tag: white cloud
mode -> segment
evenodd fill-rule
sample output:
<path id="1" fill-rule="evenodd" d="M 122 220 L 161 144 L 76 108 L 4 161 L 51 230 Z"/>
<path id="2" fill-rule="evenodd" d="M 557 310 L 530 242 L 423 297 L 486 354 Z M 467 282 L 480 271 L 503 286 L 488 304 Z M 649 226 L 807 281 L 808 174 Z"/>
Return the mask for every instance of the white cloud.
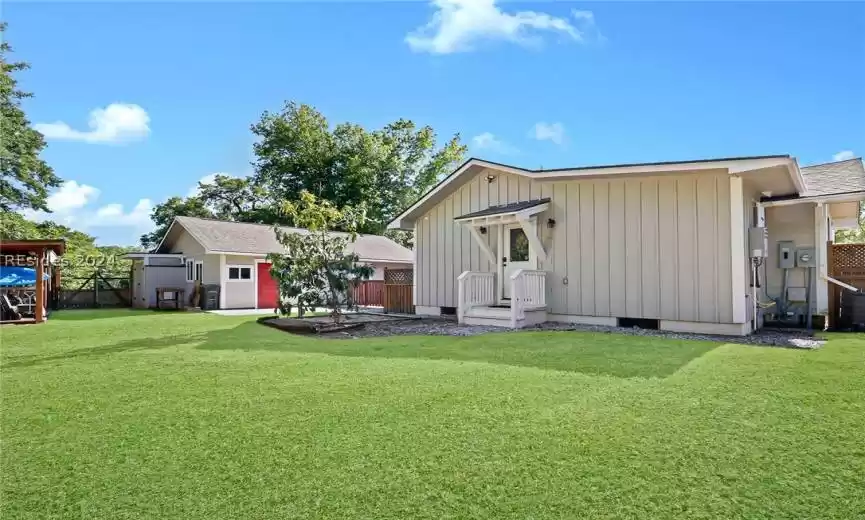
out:
<path id="1" fill-rule="evenodd" d="M 523 11 L 507 13 L 499 9 L 494 0 L 432 0 L 436 10 L 430 21 L 407 35 L 405 40 L 413 51 L 445 54 L 475 50 L 477 44 L 485 40 L 496 40 L 507 41 L 523 45 L 538 45 L 541 41 L 540 33 L 553 33 L 571 41 L 584 41 L 590 36 L 597 35 L 593 14 L 588 11 L 572 11 L 573 20 L 532 11 Z"/>
<path id="2" fill-rule="evenodd" d="M 103 206 L 96 211 L 95 216 L 90 222 L 90 226 L 95 227 L 115 227 L 120 226 L 146 230 L 153 227 L 150 217 L 153 206 L 151 199 L 140 199 L 136 205 L 127 213 L 122 204 L 114 203 Z"/>
<path id="3" fill-rule="evenodd" d="M 560 123 L 553 123 L 537 122 L 530 133 L 530 136 L 538 140 L 548 140 L 558 145 L 563 144 L 565 136 L 564 126 Z"/>
<path id="4" fill-rule="evenodd" d="M 84 131 L 75 129 L 66 123 L 61 121 L 35 124 L 34 128 L 41 133 L 48 139 L 79 141 L 90 143 L 123 143 L 143 139 L 150 133 L 149 123 L 150 119 L 146 111 L 137 104 L 112 103 L 104 108 L 98 108 L 91 111 L 88 123 L 89 130 Z"/>
<path id="5" fill-rule="evenodd" d="M 66 212 L 83 207 L 89 203 L 95 201 L 99 196 L 100 192 L 97 188 L 84 184 L 80 184 L 73 180 L 62 183 L 58 190 L 47 197 L 47 204 L 49 209 L 54 212 Z"/>
<path id="6" fill-rule="evenodd" d="M 833 161 L 843 161 L 855 158 L 854 152 L 850 150 L 845 150 L 837 153 L 833 155 Z"/>
<path id="7" fill-rule="evenodd" d="M 105 228 L 110 227 L 127 228 L 133 243 L 137 241 L 138 235 L 151 230 L 153 226 L 150 216 L 153 208 L 152 200 L 142 199 L 127 213 L 121 203 L 110 203 L 97 208 L 94 204 L 100 195 L 100 189 L 71 180 L 65 182 L 47 198 L 47 204 L 51 212 L 35 211 L 23 211 L 25 218 L 41 222 L 49 220 L 86 232 L 93 228 Z"/>
<path id="8" fill-rule="evenodd" d="M 494 152 L 506 154 L 517 152 L 516 148 L 503 142 L 490 132 L 485 132 L 471 138 L 471 142 L 473 147 L 479 150 L 488 150 Z"/>

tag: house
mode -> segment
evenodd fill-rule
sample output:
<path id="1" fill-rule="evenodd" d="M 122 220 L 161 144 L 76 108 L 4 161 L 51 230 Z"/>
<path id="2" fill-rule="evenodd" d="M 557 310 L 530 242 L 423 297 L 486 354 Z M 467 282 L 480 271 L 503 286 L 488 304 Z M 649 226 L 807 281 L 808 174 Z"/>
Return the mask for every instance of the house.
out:
<path id="1" fill-rule="evenodd" d="M 133 307 L 155 307 L 156 287 L 183 288 L 188 299 L 196 282 L 220 286 L 219 309 L 273 308 L 277 306 L 278 293 L 276 282 L 270 277 L 270 266 L 265 257 L 270 253 L 277 253 L 284 250 L 270 225 L 232 222 L 182 216 L 175 218 L 158 247 L 151 253 L 132 253 L 126 256 L 133 259 Z M 358 235 L 357 240 L 349 246 L 362 262 L 374 267 L 373 280 L 383 280 L 385 268 L 411 268 L 412 254 L 410 250 L 383 236 L 371 235 Z M 284 231 L 294 233 L 308 233 L 306 229 L 284 227 Z"/>
<path id="2" fill-rule="evenodd" d="M 762 326 L 763 318 L 786 319 L 826 313 L 829 279 L 826 268 L 826 252 L 835 230 L 856 225 L 860 201 L 865 198 L 865 172 L 861 158 L 801 168 L 791 155 L 531 170 L 477 159 L 468 160 L 391 222 L 389 228 L 415 230 L 415 306 L 419 314 L 455 313 L 463 323 L 521 327 L 545 321 L 609 325 L 637 325 L 675 331 L 744 335 Z"/>

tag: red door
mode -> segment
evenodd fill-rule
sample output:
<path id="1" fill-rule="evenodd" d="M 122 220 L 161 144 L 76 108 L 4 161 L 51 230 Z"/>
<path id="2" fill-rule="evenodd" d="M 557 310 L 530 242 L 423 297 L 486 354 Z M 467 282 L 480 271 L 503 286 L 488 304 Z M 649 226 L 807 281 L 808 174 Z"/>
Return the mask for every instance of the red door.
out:
<path id="1" fill-rule="evenodd" d="M 257 288 L 258 308 L 268 308 L 272 309 L 277 307 L 278 303 L 278 287 L 276 282 L 271 276 L 270 271 L 271 263 L 257 263 Z"/>

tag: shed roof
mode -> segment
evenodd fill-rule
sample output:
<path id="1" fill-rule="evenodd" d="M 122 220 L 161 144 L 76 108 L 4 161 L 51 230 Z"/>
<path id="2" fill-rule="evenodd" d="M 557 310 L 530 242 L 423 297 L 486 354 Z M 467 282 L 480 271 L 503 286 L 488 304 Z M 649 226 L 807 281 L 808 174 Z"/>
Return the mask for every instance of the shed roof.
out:
<path id="1" fill-rule="evenodd" d="M 453 220 L 457 220 L 473 218 L 484 216 L 491 216 L 503 214 L 513 213 L 528 209 L 543 204 L 548 203 L 552 200 L 549 198 L 544 198 L 542 199 L 516 202 L 502 205 L 494 206 L 457 217 Z"/>
<path id="2" fill-rule="evenodd" d="M 177 216 L 172 226 L 179 224 L 188 232 L 209 252 L 231 253 L 241 255 L 260 255 L 283 252 L 284 248 L 277 240 L 272 226 L 263 224 L 243 223 L 182 216 Z M 413 256 L 410 250 L 386 237 L 377 235 L 358 235 L 356 241 L 348 249 L 358 255 L 361 260 L 369 262 L 412 263 Z M 302 228 L 282 227 L 285 232 L 292 233 L 309 234 L 308 230 Z M 333 233 L 339 235 L 347 235 L 344 233 Z"/>

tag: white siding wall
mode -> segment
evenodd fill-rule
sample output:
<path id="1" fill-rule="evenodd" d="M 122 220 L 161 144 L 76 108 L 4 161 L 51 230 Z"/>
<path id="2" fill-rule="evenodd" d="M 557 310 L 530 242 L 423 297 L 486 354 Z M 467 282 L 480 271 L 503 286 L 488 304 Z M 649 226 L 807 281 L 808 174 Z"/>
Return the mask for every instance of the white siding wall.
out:
<path id="1" fill-rule="evenodd" d="M 815 217 L 814 204 L 805 203 L 795 205 L 771 207 L 766 209 L 767 226 L 769 233 L 769 255 L 766 261 L 766 290 L 769 296 L 776 298 L 781 296 L 783 281 L 783 270 L 778 267 L 778 241 L 792 240 L 796 247 L 813 247 L 815 243 Z M 806 271 L 801 268 L 795 268 L 790 271 L 788 282 L 788 287 L 806 287 Z M 812 275 L 812 307 L 816 308 L 816 271 Z"/>
<path id="2" fill-rule="evenodd" d="M 521 176 L 483 171 L 418 219 L 417 247 L 417 305 L 435 307 L 456 307 L 457 277 L 464 270 L 496 271 L 464 228 L 454 223 L 453 217 L 498 204 L 545 197 L 553 199 L 549 210 L 538 216 L 538 232 L 549 258 L 538 267 L 548 271 L 548 311 L 557 314 L 643 318 L 720 323 L 733 323 L 732 288 L 730 176 L 724 171 L 687 175 L 661 175 L 651 177 L 540 182 Z M 484 238 L 496 253 L 497 231 L 491 227 Z M 549 230 L 545 221 L 555 218 L 556 226 Z M 486 174 L 495 173 L 496 179 L 488 184 Z"/>
<path id="3" fill-rule="evenodd" d="M 227 272 L 222 275 L 226 278 L 225 288 L 225 308 L 230 309 L 254 308 L 257 288 L 256 284 L 255 257 L 232 255 L 226 255 L 226 272 L 229 266 L 249 266 L 252 268 L 251 279 L 238 281 L 232 280 L 228 280 L 228 276 Z M 217 264 L 218 271 L 218 255 L 212 255 Z"/>

